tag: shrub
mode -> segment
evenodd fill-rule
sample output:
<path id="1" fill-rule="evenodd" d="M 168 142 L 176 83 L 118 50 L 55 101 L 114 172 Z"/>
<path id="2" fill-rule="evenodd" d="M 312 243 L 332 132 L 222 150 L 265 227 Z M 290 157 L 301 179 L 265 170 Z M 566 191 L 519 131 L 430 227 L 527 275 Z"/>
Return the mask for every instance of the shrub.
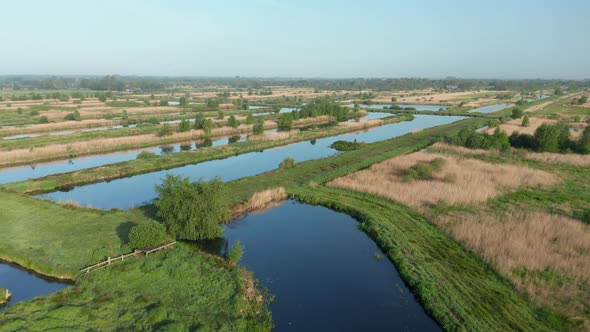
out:
<path id="1" fill-rule="evenodd" d="M 49 120 L 47 116 L 41 116 L 39 119 L 39 123 L 43 124 L 45 123 L 49 123 Z"/>
<path id="2" fill-rule="evenodd" d="M 159 245 L 163 243 L 167 238 L 166 229 L 164 225 L 160 223 L 153 221 L 149 221 L 149 222 L 142 224 L 134 226 L 131 230 L 129 234 L 129 242 L 132 248 L 145 248 L 154 247 Z"/>
<path id="3" fill-rule="evenodd" d="M 522 119 L 522 124 L 520 124 L 524 127 L 529 127 L 530 125 L 530 121 L 528 116 L 524 116 L 523 121 Z"/>
<path id="4" fill-rule="evenodd" d="M 282 131 L 285 131 L 293 129 L 292 128 L 293 121 L 293 117 L 292 113 L 285 113 L 281 115 L 280 114 L 278 121 L 278 129 Z"/>
<path id="5" fill-rule="evenodd" d="M 157 215 L 163 219 L 168 228 L 169 232 L 177 238 L 191 240 L 201 240 L 221 237 L 224 233 L 220 223 L 225 222 L 229 219 L 229 210 L 225 198 L 225 185 L 218 177 L 206 183 L 202 180 L 192 184 L 187 177 L 175 176 L 168 173 L 161 184 L 154 187 L 160 197 L 153 203 L 158 210 Z"/>
<path id="6" fill-rule="evenodd" d="M 253 133 L 256 135 L 263 134 L 264 132 L 264 122 L 262 119 L 258 119 L 253 127 Z"/>
<path id="7" fill-rule="evenodd" d="M 159 130 L 158 134 L 160 137 L 165 136 L 172 135 L 173 131 L 171 126 L 167 124 L 166 124 Z"/>
<path id="8" fill-rule="evenodd" d="M 331 144 L 330 147 L 336 150 L 341 151 L 348 151 L 355 150 L 359 148 L 364 145 L 366 144 L 364 143 L 360 143 L 356 141 L 356 139 L 352 142 L 341 140 L 337 141 Z"/>
<path id="9" fill-rule="evenodd" d="M 246 118 L 246 124 L 253 124 L 255 123 L 255 119 L 253 115 L 250 113 L 249 113 Z"/>
<path id="10" fill-rule="evenodd" d="M 80 114 L 78 110 L 76 110 L 72 113 L 70 113 L 65 116 L 64 119 L 68 121 L 80 121 L 81 119 L 81 118 Z"/>
<path id="11" fill-rule="evenodd" d="M 157 156 L 157 154 L 153 152 L 147 151 L 142 151 L 142 152 L 138 154 L 136 158 L 139 159 L 147 159 L 156 158 Z"/>
<path id="12" fill-rule="evenodd" d="M 517 119 L 522 117 L 523 116 L 523 112 L 520 108 L 516 107 L 512 109 L 511 116 L 512 119 Z"/>
<path id="13" fill-rule="evenodd" d="M 182 120 L 179 125 L 179 131 L 182 132 L 186 132 L 191 130 L 191 124 L 189 120 Z"/>
<path id="14" fill-rule="evenodd" d="M 446 160 L 442 158 L 437 158 L 427 163 L 417 163 L 407 169 L 404 178 L 406 181 L 419 180 L 431 180 L 434 178 L 433 173 L 441 170 L 446 162 Z"/>
<path id="15" fill-rule="evenodd" d="M 239 240 L 237 240 L 229 251 L 227 252 L 226 257 L 230 262 L 236 264 L 240 261 L 242 257 L 244 252 L 244 248 L 241 244 Z"/>
<path id="16" fill-rule="evenodd" d="M 291 168 L 295 166 L 296 162 L 293 158 L 289 157 L 287 158 L 286 158 L 279 164 L 279 168 L 282 169 L 287 169 Z"/>
<path id="17" fill-rule="evenodd" d="M 227 122 L 227 125 L 233 128 L 237 128 L 240 124 L 240 122 L 236 119 L 234 115 L 230 115 Z"/>
<path id="18" fill-rule="evenodd" d="M 156 125 L 160 124 L 160 122 L 158 118 L 154 117 L 151 117 L 147 119 L 143 122 Z"/>

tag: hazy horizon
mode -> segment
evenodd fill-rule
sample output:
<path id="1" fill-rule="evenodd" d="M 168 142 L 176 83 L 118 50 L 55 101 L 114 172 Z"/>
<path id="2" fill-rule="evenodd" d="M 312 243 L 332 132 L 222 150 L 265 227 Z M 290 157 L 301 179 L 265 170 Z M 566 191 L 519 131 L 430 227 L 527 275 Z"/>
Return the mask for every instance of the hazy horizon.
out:
<path id="1" fill-rule="evenodd" d="M 100 76 L 110 74 L 125 76 L 289 78 L 335 79 L 356 78 L 421 78 L 442 79 L 450 77 L 473 79 L 590 79 L 590 44 L 584 42 L 583 35 L 590 30 L 590 22 L 585 16 L 590 9 L 590 1 L 570 0 L 560 2 L 524 0 L 517 3 L 506 0 L 484 3 L 459 0 L 442 3 L 431 0 L 402 3 L 372 0 L 351 4 L 334 1 L 317 2 L 309 1 L 253 0 L 246 7 L 241 1 L 176 1 L 172 4 L 162 1 L 94 1 L 81 3 L 69 0 L 48 2 L 30 0 L 4 4 L 3 31 L 3 48 L 0 75 Z"/>

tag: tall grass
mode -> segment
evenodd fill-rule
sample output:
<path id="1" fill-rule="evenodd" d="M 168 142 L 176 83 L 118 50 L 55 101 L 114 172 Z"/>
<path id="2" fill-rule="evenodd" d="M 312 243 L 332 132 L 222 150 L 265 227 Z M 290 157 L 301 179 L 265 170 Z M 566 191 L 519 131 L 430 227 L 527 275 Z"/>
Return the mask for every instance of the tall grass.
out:
<path id="1" fill-rule="evenodd" d="M 356 191 L 367 192 L 395 200 L 414 207 L 422 207 L 436 204 L 440 199 L 452 204 L 459 203 L 481 202 L 522 186 L 549 185 L 553 184 L 557 181 L 557 177 L 544 171 L 530 169 L 526 167 L 503 164 L 493 164 L 474 159 L 461 159 L 434 153 L 418 152 L 397 157 L 373 165 L 368 169 L 359 171 L 333 180 L 328 185 Z M 433 162 L 437 157 L 446 161 L 436 173 L 431 174 L 432 180 L 406 181 L 407 170 L 417 164 L 424 164 Z"/>
<path id="2" fill-rule="evenodd" d="M 281 201 L 287 198 L 287 193 L 283 187 L 277 187 L 254 193 L 248 201 L 248 205 L 247 206 L 249 211 L 259 210 L 265 208 L 273 203 Z"/>

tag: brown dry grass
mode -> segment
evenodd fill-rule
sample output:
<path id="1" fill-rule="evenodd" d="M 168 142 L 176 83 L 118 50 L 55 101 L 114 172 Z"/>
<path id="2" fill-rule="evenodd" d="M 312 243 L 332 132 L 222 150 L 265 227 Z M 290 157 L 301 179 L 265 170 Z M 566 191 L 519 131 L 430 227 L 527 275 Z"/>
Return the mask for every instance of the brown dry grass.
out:
<path id="1" fill-rule="evenodd" d="M 283 187 L 279 187 L 273 188 L 267 190 L 254 193 L 248 201 L 248 210 L 251 211 L 262 209 L 267 207 L 272 204 L 283 200 L 287 197 L 287 193 Z"/>
<path id="2" fill-rule="evenodd" d="M 468 247 L 482 255 L 485 259 L 504 271 L 511 271 L 517 268 L 524 267 L 530 270 L 540 270 L 551 269 L 574 278 L 586 279 L 590 277 L 590 226 L 570 218 L 543 212 L 532 212 L 511 211 L 501 214 L 486 213 L 474 214 L 464 213 L 434 218 L 436 223 L 449 231 L 452 236 L 465 243 Z"/>
<path id="3" fill-rule="evenodd" d="M 590 155 L 572 154 L 550 153 L 546 152 L 542 153 L 533 153 L 529 152 L 525 154 L 525 158 L 533 160 L 541 161 L 551 163 L 565 163 L 580 166 L 586 166 L 590 165 Z"/>
<path id="4" fill-rule="evenodd" d="M 292 131 L 281 132 L 277 132 L 269 134 L 251 135 L 248 138 L 248 140 L 253 141 L 269 141 L 286 139 L 294 136 L 298 134 L 300 132 L 297 130 L 290 130 Z"/>
<path id="5" fill-rule="evenodd" d="M 464 203 L 481 202 L 522 186 L 551 185 L 557 181 L 557 177 L 549 173 L 520 166 L 501 164 L 492 164 L 474 159 L 466 159 L 434 153 L 418 152 L 390 159 L 380 163 L 372 165 L 369 169 L 356 172 L 332 181 L 328 185 L 347 189 L 371 193 L 398 201 L 413 207 L 421 207 L 434 204 L 441 200 L 451 203 Z M 404 177 L 406 170 L 417 163 L 428 163 L 436 158 L 444 158 L 446 162 L 442 169 L 434 175 L 434 179 L 426 181 L 406 181 Z"/>
<path id="6" fill-rule="evenodd" d="M 0 130 L 0 136 L 5 136 L 23 133 L 50 132 L 55 131 L 59 131 L 67 129 L 82 128 L 90 128 L 106 126 L 114 126 L 119 123 L 112 120 L 98 119 L 89 119 L 91 120 L 77 121 L 68 121 L 52 123 L 40 124 L 23 127 L 8 128 Z"/>
<path id="7" fill-rule="evenodd" d="M 590 327 L 586 312 L 590 302 L 589 292 L 590 286 L 590 226 L 567 217 L 540 212 L 509 211 L 498 215 L 488 211 L 480 211 L 476 214 L 464 213 L 454 213 L 450 215 L 433 217 L 434 222 L 467 247 L 480 255 L 488 262 L 508 277 L 519 291 L 530 296 L 538 303 L 549 307 L 571 317 L 578 317 L 585 322 L 585 328 Z"/>
<path id="8" fill-rule="evenodd" d="M 57 144 L 36 148 L 17 149 L 8 151 L 0 151 L 0 166 L 7 166 L 12 164 L 66 157 L 73 155 L 83 155 L 100 153 L 151 145 L 192 140 L 200 138 L 206 134 L 201 130 L 192 130 L 188 132 L 176 133 L 170 135 L 161 137 L 155 134 L 148 134 L 131 136 L 97 139 L 75 142 L 67 144 Z M 252 129 L 252 125 L 244 125 L 239 126 L 238 128 L 224 127 L 213 129 L 212 134 L 215 137 L 245 133 Z"/>
<path id="9" fill-rule="evenodd" d="M 514 119 L 500 125 L 499 128 L 507 133 L 507 135 L 511 135 L 514 132 L 518 132 L 522 134 L 528 134 L 532 135 L 538 127 L 545 123 L 550 124 L 554 124 L 558 121 L 549 119 L 533 117 L 529 117 L 530 123 L 529 127 L 524 127 L 521 125 L 523 120 L 521 119 Z M 495 133 L 496 128 L 490 128 L 484 132 L 491 134 Z"/>

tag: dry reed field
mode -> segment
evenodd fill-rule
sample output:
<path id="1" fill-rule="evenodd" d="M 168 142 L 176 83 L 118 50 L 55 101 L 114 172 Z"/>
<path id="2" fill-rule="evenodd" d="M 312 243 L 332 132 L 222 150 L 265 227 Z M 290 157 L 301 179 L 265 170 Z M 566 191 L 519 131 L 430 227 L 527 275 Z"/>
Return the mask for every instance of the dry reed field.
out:
<path id="1" fill-rule="evenodd" d="M 55 131 L 60 131 L 66 129 L 74 129 L 81 128 L 81 129 L 105 126 L 105 127 L 118 125 L 120 123 L 117 121 L 102 119 L 89 119 L 91 120 L 77 121 L 68 121 L 52 123 L 41 124 L 31 125 L 23 127 L 8 128 L 0 130 L 0 136 L 5 136 L 23 133 L 50 132 Z"/>
<path id="2" fill-rule="evenodd" d="M 511 135 L 514 131 L 522 134 L 528 134 L 533 135 L 536 129 L 545 123 L 550 124 L 554 124 L 558 122 L 556 120 L 546 119 L 547 118 L 529 117 L 530 125 L 527 127 L 522 126 L 522 119 L 514 119 L 507 122 L 499 126 L 500 130 L 505 131 L 507 135 Z M 496 128 L 490 128 L 484 132 L 491 135 L 495 132 Z"/>
<path id="3" fill-rule="evenodd" d="M 283 187 L 276 187 L 278 188 L 273 188 L 263 191 L 254 193 L 248 201 L 248 210 L 251 211 L 262 209 L 276 202 L 281 201 L 287 198 L 287 193 Z"/>
<path id="4" fill-rule="evenodd" d="M 550 153 L 549 152 L 537 153 L 527 152 L 524 158 L 533 160 L 546 162 L 551 163 L 565 163 L 580 166 L 586 166 L 590 165 L 590 155 L 572 154 Z"/>
<path id="5" fill-rule="evenodd" d="M 371 193 L 398 201 L 413 207 L 422 207 L 432 205 L 441 200 L 451 204 L 481 202 L 522 186 L 550 185 L 557 182 L 557 177 L 549 173 L 520 166 L 501 164 L 493 164 L 474 159 L 468 159 L 435 153 L 417 152 L 411 154 L 400 156 L 372 165 L 369 169 L 356 172 L 332 181 L 328 185 L 346 189 Z M 437 158 L 445 159 L 445 164 L 440 171 L 435 173 L 433 180 L 425 180 L 407 181 L 404 176 L 407 169 L 416 164 L 430 162 Z"/>
<path id="6" fill-rule="evenodd" d="M 201 130 L 192 130 L 188 132 L 181 132 L 161 137 L 155 134 L 150 134 L 120 137 L 105 138 L 74 142 L 67 144 L 55 144 L 37 148 L 16 149 L 8 151 L 0 151 L 0 166 L 7 166 L 18 163 L 24 163 L 33 161 L 67 157 L 71 155 L 85 155 L 89 154 L 107 152 L 124 149 L 130 149 L 141 146 L 152 145 L 198 139 L 206 134 Z M 238 128 L 224 127 L 213 129 L 211 135 L 215 137 L 229 135 L 241 134 L 251 131 L 252 125 L 242 124 Z"/>
<path id="7" fill-rule="evenodd" d="M 248 138 L 249 141 L 270 141 L 286 139 L 295 136 L 299 133 L 299 130 L 293 130 L 289 131 L 285 131 L 268 134 L 252 135 L 251 134 Z"/>
<path id="8" fill-rule="evenodd" d="M 541 212 L 508 211 L 501 214 L 484 211 L 476 214 L 466 213 L 454 213 L 450 215 L 433 217 L 433 221 L 456 239 L 460 241 L 468 248 L 474 251 L 509 278 L 518 290 L 531 296 L 536 302 L 550 307 L 560 312 L 582 316 L 590 303 L 588 295 L 590 287 L 590 226 L 581 222 L 567 217 Z"/>

